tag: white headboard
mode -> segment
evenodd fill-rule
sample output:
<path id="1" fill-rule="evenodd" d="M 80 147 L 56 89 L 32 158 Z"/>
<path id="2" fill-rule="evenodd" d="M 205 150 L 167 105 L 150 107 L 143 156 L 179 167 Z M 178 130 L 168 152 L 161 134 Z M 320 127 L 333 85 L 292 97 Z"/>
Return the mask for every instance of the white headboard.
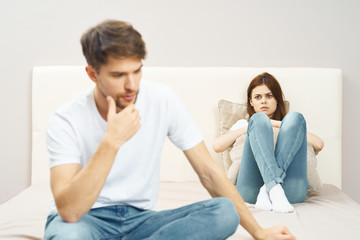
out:
<path id="1" fill-rule="evenodd" d="M 279 80 L 286 98 L 290 103 L 290 110 L 303 113 L 307 121 L 307 129 L 319 136 L 325 141 L 325 146 L 318 156 L 318 170 L 323 183 L 331 183 L 341 188 L 342 184 L 341 142 L 342 128 L 342 72 L 338 69 L 316 68 L 237 68 L 215 67 L 143 67 L 143 79 L 159 82 L 169 85 L 175 90 L 186 105 L 203 134 L 211 154 L 217 162 L 222 163 L 221 154 L 217 154 L 212 150 L 211 146 L 219 131 L 218 101 L 222 99 L 242 103 L 246 101 L 246 89 L 251 79 L 263 72 L 269 72 Z M 48 181 L 49 175 L 48 165 L 45 142 L 45 130 L 48 118 L 55 109 L 80 90 L 93 86 L 92 81 L 87 77 L 84 66 L 50 66 L 48 67 L 35 67 L 33 71 L 32 96 L 32 183 Z M 191 181 L 197 178 L 189 163 L 185 160 L 184 154 L 167 141 L 163 151 L 162 160 L 161 179 L 168 181 Z"/>

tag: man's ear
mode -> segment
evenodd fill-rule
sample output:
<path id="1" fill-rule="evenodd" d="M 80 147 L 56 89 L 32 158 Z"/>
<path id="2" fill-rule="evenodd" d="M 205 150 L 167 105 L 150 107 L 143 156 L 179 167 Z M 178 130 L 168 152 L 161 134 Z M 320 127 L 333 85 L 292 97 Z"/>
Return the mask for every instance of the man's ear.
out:
<path id="1" fill-rule="evenodd" d="M 88 65 L 85 69 L 90 79 L 96 83 L 97 82 L 97 78 L 96 71 L 91 65 Z"/>

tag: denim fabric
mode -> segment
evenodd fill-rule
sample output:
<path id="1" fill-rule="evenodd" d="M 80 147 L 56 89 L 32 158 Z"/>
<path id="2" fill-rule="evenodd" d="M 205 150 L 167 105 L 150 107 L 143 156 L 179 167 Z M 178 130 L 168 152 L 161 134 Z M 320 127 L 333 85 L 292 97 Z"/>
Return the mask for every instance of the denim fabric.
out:
<path id="1" fill-rule="evenodd" d="M 306 197 L 308 189 L 307 166 L 307 142 L 306 123 L 304 118 L 301 113 L 291 112 L 286 115 L 282 121 L 275 148 L 274 148 L 273 129 L 269 117 L 263 113 L 256 113 L 250 119 L 247 131 L 247 135 L 244 146 L 236 187 L 246 202 L 251 203 L 255 203 L 260 188 L 265 182 L 267 191 L 277 184 L 281 184 L 290 203 L 298 203 L 303 201 Z"/>
<path id="2" fill-rule="evenodd" d="M 87 239 L 106 240 L 119 239 L 123 240 L 127 239 L 131 240 L 154 239 L 194 239 L 198 240 L 205 239 L 225 239 L 233 234 L 237 229 L 239 222 L 239 217 L 233 204 L 228 198 L 215 198 L 176 209 L 160 211 L 142 210 L 129 206 L 112 206 L 92 209 L 86 214 L 76 223 L 67 223 L 63 221 L 57 213 L 49 215 L 45 229 L 45 239 Z"/>

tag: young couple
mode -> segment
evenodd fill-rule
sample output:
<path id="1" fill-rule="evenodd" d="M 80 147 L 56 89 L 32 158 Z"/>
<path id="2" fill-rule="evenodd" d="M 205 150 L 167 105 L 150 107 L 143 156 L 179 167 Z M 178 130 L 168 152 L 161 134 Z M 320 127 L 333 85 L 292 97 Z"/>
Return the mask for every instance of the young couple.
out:
<path id="1" fill-rule="evenodd" d="M 247 146 L 243 155 L 246 160 L 242 162 L 236 187 L 229 181 L 224 172 L 211 157 L 203 141 L 201 134 L 186 110 L 184 104 L 170 88 L 163 85 L 141 80 L 142 72 L 142 62 L 146 54 L 145 44 L 140 33 L 127 23 L 115 20 L 107 20 L 92 28 L 83 34 L 81 41 L 83 52 L 88 64 L 86 71 L 89 77 L 95 84 L 94 89 L 82 92 L 58 109 L 50 118 L 47 129 L 47 144 L 50 166 L 51 188 L 54 200 L 45 226 L 45 239 L 216 239 L 225 239 L 235 232 L 239 223 L 256 239 L 296 239 L 284 225 L 267 228 L 260 227 L 246 206 L 241 195 L 249 202 L 254 202 L 254 197 L 258 199 L 258 205 L 267 210 L 292 211 L 291 205 L 287 201 L 294 202 L 301 201 L 307 184 L 306 174 L 306 155 L 303 150 L 307 137 L 305 122 L 300 114 L 289 114 L 283 119 L 284 112 L 277 113 L 278 106 L 282 104 L 282 99 L 272 95 L 276 92 L 264 82 L 250 90 L 249 107 L 250 111 L 261 112 L 253 115 L 248 126 L 236 126 L 228 133 L 247 134 Z M 161 150 L 166 137 L 170 138 L 175 145 L 183 151 L 198 175 L 201 182 L 213 198 L 176 209 L 161 211 L 153 211 L 158 192 Z M 220 151 L 233 143 L 236 137 L 220 136 L 214 145 L 216 150 Z M 281 128 L 275 153 L 270 137 L 272 129 L 271 124 Z M 286 142 L 290 135 L 293 143 Z"/>

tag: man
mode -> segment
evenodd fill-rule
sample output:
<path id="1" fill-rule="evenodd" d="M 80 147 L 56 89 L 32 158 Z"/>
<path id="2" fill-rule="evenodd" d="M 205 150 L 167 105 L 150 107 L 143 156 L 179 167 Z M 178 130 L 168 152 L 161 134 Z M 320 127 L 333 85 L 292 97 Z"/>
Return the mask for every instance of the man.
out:
<path id="1" fill-rule="evenodd" d="M 234 233 L 239 223 L 256 239 L 295 239 L 284 226 L 267 229 L 263 229 L 257 224 L 234 186 L 227 178 L 224 172 L 211 158 L 204 144 L 200 133 L 180 100 L 170 88 L 156 83 L 141 81 L 142 62 L 146 54 L 145 45 L 140 34 L 129 24 L 119 21 L 112 20 L 103 22 L 84 33 L 81 40 L 84 55 L 88 63 L 86 70 L 91 80 L 95 82 L 95 88 L 81 93 L 60 108 L 50 119 L 47 130 L 47 141 L 51 173 L 51 187 L 55 201 L 46 224 L 45 239 L 225 239 Z M 184 152 L 205 187 L 214 198 L 177 209 L 155 212 L 150 209 L 155 205 L 158 192 L 161 150 L 166 136 Z"/>

